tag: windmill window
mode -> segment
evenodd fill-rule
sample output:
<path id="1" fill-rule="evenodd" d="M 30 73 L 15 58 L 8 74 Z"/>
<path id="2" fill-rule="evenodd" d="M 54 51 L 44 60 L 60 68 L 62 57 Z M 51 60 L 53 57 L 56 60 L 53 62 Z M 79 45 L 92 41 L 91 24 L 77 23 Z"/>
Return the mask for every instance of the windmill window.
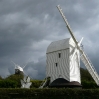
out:
<path id="1" fill-rule="evenodd" d="M 58 65 L 58 63 L 55 63 L 56 68 Z"/>
<path id="2" fill-rule="evenodd" d="M 58 57 L 61 58 L 61 53 L 58 53 Z"/>

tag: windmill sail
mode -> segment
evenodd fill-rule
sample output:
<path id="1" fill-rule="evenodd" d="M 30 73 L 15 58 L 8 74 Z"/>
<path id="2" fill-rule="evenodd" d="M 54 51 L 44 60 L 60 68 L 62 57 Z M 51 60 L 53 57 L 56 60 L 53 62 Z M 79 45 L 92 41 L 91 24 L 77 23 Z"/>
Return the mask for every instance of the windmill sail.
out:
<path id="1" fill-rule="evenodd" d="M 72 38 L 74 41 L 78 50 L 79 50 L 81 55 L 81 59 L 84 64 L 86 67 L 88 71 L 89 72 L 96 83 L 98 86 L 99 84 L 99 77 L 95 69 L 87 55 L 85 53 L 79 45 L 79 44 L 76 39 L 68 23 L 66 18 L 63 13 L 62 10 L 59 5 L 57 7 L 64 20 L 66 24 L 66 26 L 70 33 L 72 37 Z"/>
<path id="2" fill-rule="evenodd" d="M 86 53 L 85 55 L 84 51 L 82 51 L 83 53 L 81 56 L 81 59 L 84 64 L 89 72 L 96 83 L 98 86 L 99 84 L 99 77 L 92 63 L 88 57 Z"/>
<path id="3" fill-rule="evenodd" d="M 30 77 L 26 76 L 28 77 L 24 76 L 23 80 L 21 80 L 21 86 L 22 84 L 21 88 L 30 88 L 30 87 L 32 83 L 30 81 Z"/>

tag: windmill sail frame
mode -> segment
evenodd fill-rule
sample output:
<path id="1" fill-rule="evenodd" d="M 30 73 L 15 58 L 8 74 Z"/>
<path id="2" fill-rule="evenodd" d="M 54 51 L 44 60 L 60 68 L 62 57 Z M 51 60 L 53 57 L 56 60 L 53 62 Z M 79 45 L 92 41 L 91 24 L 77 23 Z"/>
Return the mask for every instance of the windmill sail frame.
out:
<path id="1" fill-rule="evenodd" d="M 80 46 L 73 33 L 69 25 L 67 20 L 62 11 L 61 7 L 58 5 L 57 7 L 62 17 L 66 24 L 66 26 L 72 37 L 72 38 L 74 41 L 76 45 L 78 50 L 79 50 L 81 55 L 81 59 L 84 64 L 86 67 L 88 71 L 91 75 L 94 80 L 99 87 L 99 78 L 98 74 L 95 69 L 92 63 L 88 57 L 86 53 L 85 55 L 85 53 Z"/>

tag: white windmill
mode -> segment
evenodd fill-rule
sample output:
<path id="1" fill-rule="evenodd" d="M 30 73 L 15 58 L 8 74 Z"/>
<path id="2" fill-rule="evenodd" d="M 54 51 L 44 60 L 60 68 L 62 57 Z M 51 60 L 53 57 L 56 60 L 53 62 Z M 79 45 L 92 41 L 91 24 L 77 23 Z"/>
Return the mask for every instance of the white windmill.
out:
<path id="1" fill-rule="evenodd" d="M 89 72 L 96 83 L 98 86 L 99 84 L 99 77 L 92 63 L 88 57 L 86 53 L 85 55 L 85 53 L 80 46 L 73 33 L 69 25 L 68 24 L 68 23 L 62 11 L 62 10 L 59 5 L 57 7 L 64 20 L 66 24 L 66 26 L 70 33 L 72 38 L 74 41 L 76 45 L 75 49 L 76 51 L 76 49 L 79 50 L 80 54 L 80 57 L 82 61 L 86 67 Z"/>
<path id="2" fill-rule="evenodd" d="M 30 87 L 32 83 L 30 81 L 30 77 L 25 74 L 27 73 L 24 73 L 23 69 L 25 68 L 27 64 L 22 68 L 20 65 L 16 64 L 12 61 L 14 63 L 15 67 L 15 74 L 23 74 L 24 76 L 23 80 L 21 80 L 21 88 L 30 88 Z"/>
<path id="3" fill-rule="evenodd" d="M 15 66 L 15 74 L 24 74 L 23 68 L 24 69 L 25 68 L 27 64 L 23 67 L 19 66 L 21 65 L 16 64 L 12 61 L 11 61 Z"/>
<path id="4" fill-rule="evenodd" d="M 82 43 L 83 37 L 80 42 L 77 41 L 68 23 L 66 18 L 63 13 L 62 10 L 59 5 L 57 7 L 64 20 L 66 24 L 66 26 L 69 32 L 70 32 L 71 38 L 66 39 L 58 41 L 53 42 L 48 46 L 46 54 L 47 54 L 47 59 L 46 70 L 46 74 L 47 78 L 50 77 L 50 80 L 49 87 L 81 87 L 80 70 L 80 58 L 86 67 L 88 71 L 89 72 L 96 83 L 98 86 L 99 84 L 99 77 L 95 69 L 90 60 L 83 50 L 81 46 L 81 41 Z M 45 86 L 44 84 L 43 86 Z"/>
<path id="5" fill-rule="evenodd" d="M 22 84 L 21 88 L 30 88 L 30 87 L 32 83 L 31 81 L 30 83 L 30 77 L 28 76 L 24 76 L 23 80 L 21 80 L 21 86 Z"/>

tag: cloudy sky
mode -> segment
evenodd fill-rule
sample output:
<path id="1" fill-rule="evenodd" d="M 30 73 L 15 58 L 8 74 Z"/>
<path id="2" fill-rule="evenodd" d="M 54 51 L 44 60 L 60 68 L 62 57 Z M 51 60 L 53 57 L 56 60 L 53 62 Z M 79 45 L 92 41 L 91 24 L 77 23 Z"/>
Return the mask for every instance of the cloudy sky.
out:
<path id="1" fill-rule="evenodd" d="M 25 73 L 29 75 L 34 79 L 44 79 L 45 77 L 46 57 L 46 50 L 49 44 L 53 41 L 64 39 L 70 37 L 70 35 L 60 14 L 56 6 L 60 5 L 63 10 L 64 13 L 78 41 L 83 37 L 84 37 L 83 43 L 84 47 L 84 49 L 90 58 L 92 62 L 98 73 L 99 73 L 99 42 L 99 1 L 97 0 L 0 0 L 0 74 L 3 78 L 9 75 L 14 74 L 14 64 L 10 61 L 13 61 L 23 67 L 26 63 L 27 65 L 25 69 L 24 68 Z"/>

